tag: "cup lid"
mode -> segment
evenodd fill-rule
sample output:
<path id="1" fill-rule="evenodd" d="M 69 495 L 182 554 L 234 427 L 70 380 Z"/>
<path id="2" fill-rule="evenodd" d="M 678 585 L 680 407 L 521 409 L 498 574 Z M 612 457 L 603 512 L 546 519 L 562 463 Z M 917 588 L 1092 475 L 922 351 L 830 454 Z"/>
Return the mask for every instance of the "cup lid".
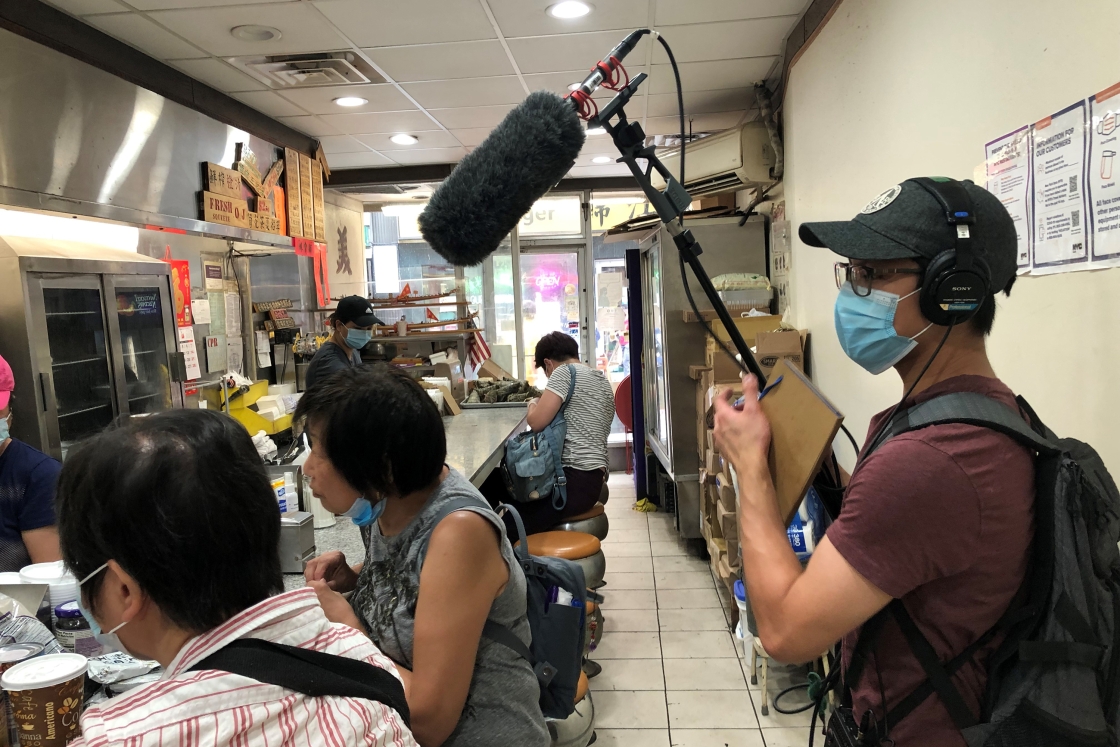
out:
<path id="1" fill-rule="evenodd" d="M 30 583 L 48 583 L 60 581 L 66 573 L 66 571 L 63 560 L 51 562 L 29 565 L 19 570 L 20 576 Z"/>
<path id="2" fill-rule="evenodd" d="M 33 643 L 14 643 L 0 646 L 0 663 L 5 663 L 18 662 L 32 657 L 37 656 L 43 652 L 44 648 L 43 644 Z"/>
<path id="3" fill-rule="evenodd" d="M 41 656 L 19 664 L 11 668 L 0 677 L 0 687 L 7 691 L 31 690 L 58 685 L 86 672 L 88 665 L 87 657 L 77 654 L 64 653 Z"/>

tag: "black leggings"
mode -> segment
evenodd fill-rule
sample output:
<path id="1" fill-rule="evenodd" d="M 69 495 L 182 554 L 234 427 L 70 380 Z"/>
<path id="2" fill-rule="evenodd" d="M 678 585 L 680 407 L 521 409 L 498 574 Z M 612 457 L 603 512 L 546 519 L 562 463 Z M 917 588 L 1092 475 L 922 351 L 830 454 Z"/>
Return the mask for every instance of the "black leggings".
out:
<path id="1" fill-rule="evenodd" d="M 527 534 L 549 531 L 569 517 L 581 514 L 591 509 L 598 500 L 606 477 L 606 471 L 602 469 L 585 471 L 565 466 L 564 471 L 567 478 L 567 503 L 564 509 L 559 511 L 554 508 L 550 500 L 539 500 L 525 503 L 513 502 L 501 472 L 501 467 L 494 469 L 480 488 L 481 492 L 493 506 L 503 502 L 512 504 L 521 516 Z M 512 541 L 516 542 L 516 529 L 511 519 L 507 518 L 506 523 Z"/>

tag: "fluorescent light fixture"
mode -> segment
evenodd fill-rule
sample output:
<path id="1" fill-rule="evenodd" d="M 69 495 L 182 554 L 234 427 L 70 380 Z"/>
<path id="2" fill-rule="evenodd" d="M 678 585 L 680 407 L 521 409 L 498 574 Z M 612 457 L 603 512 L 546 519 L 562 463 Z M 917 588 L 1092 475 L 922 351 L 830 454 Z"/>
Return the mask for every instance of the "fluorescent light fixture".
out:
<path id="1" fill-rule="evenodd" d="M 593 6 L 579 0 L 564 0 L 548 7 L 546 12 L 552 17 L 560 19 L 572 19 L 582 17 L 590 13 Z"/>
<path id="2" fill-rule="evenodd" d="M 282 32 L 277 28 L 260 25 L 250 24 L 252 25 L 240 25 L 232 28 L 230 32 L 232 36 L 242 41 L 255 42 L 263 42 L 276 40 L 282 38 Z"/>
<path id="3" fill-rule="evenodd" d="M 136 252 L 139 240 L 139 229 L 129 226 L 42 213 L 0 209 L 0 236 L 12 236 L 38 239 L 71 241 Z"/>
<path id="4" fill-rule="evenodd" d="M 418 142 L 418 138 L 409 134 L 399 133 L 400 134 L 395 134 L 390 137 L 391 142 L 400 145 L 413 145 Z"/>
<path id="5" fill-rule="evenodd" d="M 364 98 L 353 96 L 343 96 L 345 97 L 340 97 L 333 100 L 336 105 L 343 107 L 356 107 L 364 105 L 368 103 L 368 100 Z"/>
<path id="6" fill-rule="evenodd" d="M 606 164 L 611 163 L 614 159 L 608 156 L 597 156 L 592 159 L 592 163 L 597 164 Z"/>
<path id="7" fill-rule="evenodd" d="M 604 127 L 596 127 L 594 128 L 587 128 L 584 133 L 589 136 L 600 135 L 607 133 Z"/>

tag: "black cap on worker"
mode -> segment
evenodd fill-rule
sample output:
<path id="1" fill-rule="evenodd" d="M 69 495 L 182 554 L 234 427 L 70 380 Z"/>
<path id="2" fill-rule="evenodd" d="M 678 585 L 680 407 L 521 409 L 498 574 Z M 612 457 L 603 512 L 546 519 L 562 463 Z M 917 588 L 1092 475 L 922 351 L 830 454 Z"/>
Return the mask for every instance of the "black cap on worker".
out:
<path id="1" fill-rule="evenodd" d="M 944 208 L 933 195 L 913 181 L 909 180 L 888 189 L 872 200 L 850 221 L 801 223 L 799 234 L 802 241 L 810 246 L 825 247 L 842 256 L 855 260 L 922 259 L 931 260 L 956 244 L 956 228 L 947 222 Z M 975 222 L 971 227 L 971 244 L 973 255 L 983 260 L 990 271 L 990 293 L 1008 290 L 1016 275 L 1018 245 L 1016 227 L 1005 207 L 996 196 L 968 180 L 960 181 L 973 203 Z"/>
<path id="2" fill-rule="evenodd" d="M 374 313 L 373 307 L 367 299 L 357 295 L 352 295 L 340 299 L 332 316 L 334 320 L 344 323 L 352 322 L 359 327 L 366 327 L 383 323 Z"/>

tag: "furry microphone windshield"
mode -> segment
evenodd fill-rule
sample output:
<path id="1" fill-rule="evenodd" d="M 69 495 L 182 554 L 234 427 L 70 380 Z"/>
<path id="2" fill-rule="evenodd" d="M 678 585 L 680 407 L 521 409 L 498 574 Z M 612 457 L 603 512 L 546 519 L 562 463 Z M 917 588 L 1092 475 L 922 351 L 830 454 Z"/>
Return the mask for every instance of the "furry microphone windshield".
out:
<path id="1" fill-rule="evenodd" d="M 539 91 L 531 94 L 505 117 L 480 146 L 465 157 L 436 191 L 419 218 L 420 232 L 432 249 L 455 265 L 466 266 L 479 264 L 496 249 L 537 200 L 558 183 L 570 170 L 585 141 L 584 130 L 571 103 L 553 92 Z"/>

